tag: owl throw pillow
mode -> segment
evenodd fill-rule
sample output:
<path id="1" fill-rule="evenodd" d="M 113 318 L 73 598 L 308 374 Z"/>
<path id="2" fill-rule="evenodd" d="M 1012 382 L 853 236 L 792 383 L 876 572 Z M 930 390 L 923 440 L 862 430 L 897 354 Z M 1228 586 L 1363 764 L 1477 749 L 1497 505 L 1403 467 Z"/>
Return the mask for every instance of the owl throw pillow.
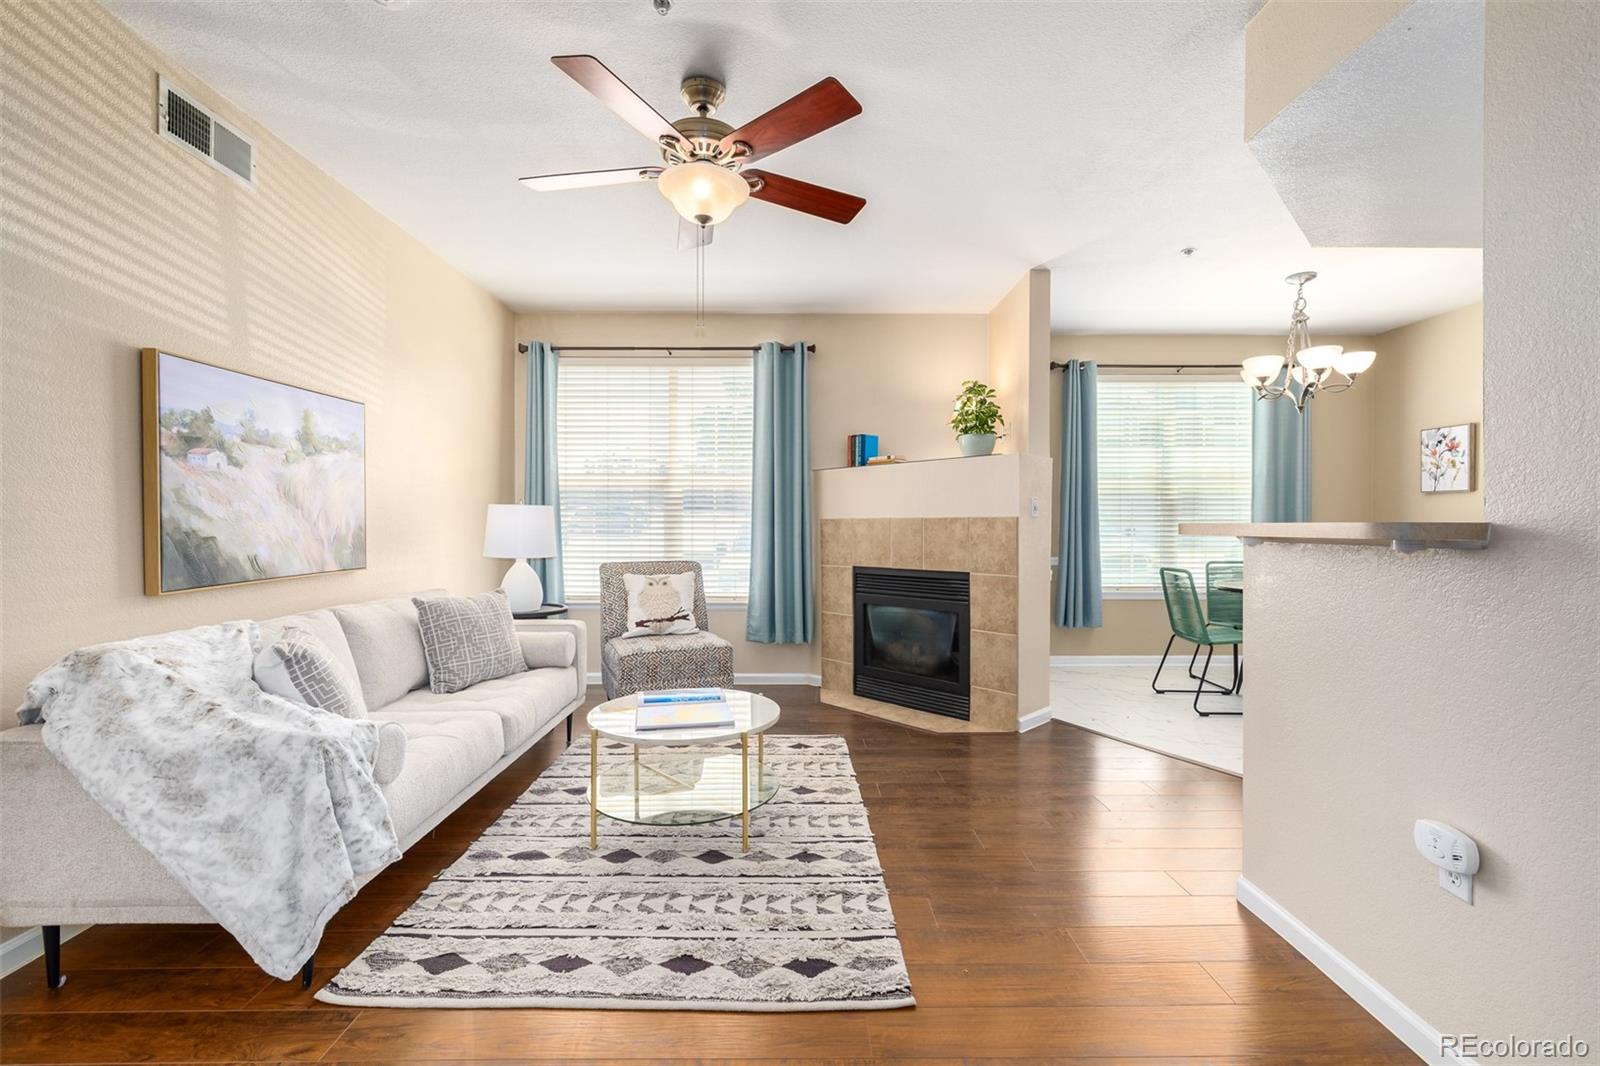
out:
<path id="1" fill-rule="evenodd" d="M 623 574 L 627 599 L 627 628 L 621 636 L 632 637 L 694 633 L 698 630 L 693 610 L 695 581 L 693 572 L 686 573 L 653 575 Z"/>

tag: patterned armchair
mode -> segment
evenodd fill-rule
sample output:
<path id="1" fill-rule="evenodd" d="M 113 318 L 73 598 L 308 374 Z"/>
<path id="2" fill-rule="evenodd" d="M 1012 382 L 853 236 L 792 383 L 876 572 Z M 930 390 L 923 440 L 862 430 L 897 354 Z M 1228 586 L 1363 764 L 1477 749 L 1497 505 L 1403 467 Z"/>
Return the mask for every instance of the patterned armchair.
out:
<path id="1" fill-rule="evenodd" d="M 604 563 L 600 567 L 602 611 L 602 677 L 608 699 L 647 690 L 698 687 L 733 687 L 733 650 L 730 643 L 708 631 L 708 615 L 700 564 L 690 561 Z M 627 599 L 623 574 L 656 575 L 694 573 L 694 612 L 698 633 L 624 638 L 620 635 L 628 628 Z"/>

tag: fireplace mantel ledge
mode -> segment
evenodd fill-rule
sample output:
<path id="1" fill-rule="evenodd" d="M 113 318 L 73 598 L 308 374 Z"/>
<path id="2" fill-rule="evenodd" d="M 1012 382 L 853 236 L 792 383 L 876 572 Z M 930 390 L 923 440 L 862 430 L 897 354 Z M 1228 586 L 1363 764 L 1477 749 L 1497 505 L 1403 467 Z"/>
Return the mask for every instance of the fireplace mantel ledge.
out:
<path id="1" fill-rule="evenodd" d="M 1179 523 L 1178 532 L 1185 535 L 1238 537 L 1247 545 L 1270 542 L 1363 545 L 1386 547 L 1405 553 L 1431 549 L 1480 550 L 1488 547 L 1492 527 L 1486 522 L 1317 522 L 1295 523 L 1199 523 Z"/>

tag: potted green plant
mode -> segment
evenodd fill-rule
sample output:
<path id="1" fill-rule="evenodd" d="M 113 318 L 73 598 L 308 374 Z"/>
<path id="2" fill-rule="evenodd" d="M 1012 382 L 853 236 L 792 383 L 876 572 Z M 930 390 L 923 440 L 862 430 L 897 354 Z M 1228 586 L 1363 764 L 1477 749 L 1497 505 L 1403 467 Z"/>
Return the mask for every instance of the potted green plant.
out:
<path id="1" fill-rule="evenodd" d="M 963 382 L 962 390 L 956 399 L 950 424 L 957 432 L 957 442 L 963 456 L 975 456 L 992 454 L 996 441 L 1005 435 L 996 432 L 1005 422 L 1000 406 L 995 402 L 996 391 L 980 381 L 968 380 Z"/>

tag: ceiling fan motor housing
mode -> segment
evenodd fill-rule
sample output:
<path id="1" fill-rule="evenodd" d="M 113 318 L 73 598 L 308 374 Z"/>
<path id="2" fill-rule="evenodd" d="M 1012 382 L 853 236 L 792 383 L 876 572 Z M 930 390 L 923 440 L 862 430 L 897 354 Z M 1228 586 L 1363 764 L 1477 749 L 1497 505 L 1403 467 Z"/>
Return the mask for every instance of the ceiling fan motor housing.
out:
<path id="1" fill-rule="evenodd" d="M 680 94 L 693 113 L 670 123 L 682 137 L 681 143 L 663 136 L 661 143 L 663 159 L 669 165 L 703 160 L 736 170 L 739 152 L 735 147 L 724 147 L 720 141 L 735 129 L 726 122 L 712 117 L 725 98 L 725 86 L 718 79 L 696 75 L 685 78 L 680 87 Z"/>

